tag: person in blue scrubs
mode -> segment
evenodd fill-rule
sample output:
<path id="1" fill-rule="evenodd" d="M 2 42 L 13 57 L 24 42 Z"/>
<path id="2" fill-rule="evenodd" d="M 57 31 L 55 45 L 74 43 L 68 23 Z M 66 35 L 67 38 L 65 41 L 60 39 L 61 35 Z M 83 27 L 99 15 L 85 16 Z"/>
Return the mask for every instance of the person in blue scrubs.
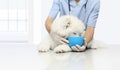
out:
<path id="1" fill-rule="evenodd" d="M 72 15 L 77 17 L 84 22 L 84 24 L 86 27 L 86 31 L 84 37 L 85 39 L 86 37 L 86 43 L 88 43 L 93 39 L 94 33 L 95 28 L 97 20 L 99 13 L 100 5 L 100 1 L 98 0 L 53 0 L 53 2 L 52 7 L 48 16 L 45 23 L 46 28 L 49 33 L 50 33 L 51 27 L 52 22 L 54 21 L 60 11 L 60 16 L 68 15 Z"/>

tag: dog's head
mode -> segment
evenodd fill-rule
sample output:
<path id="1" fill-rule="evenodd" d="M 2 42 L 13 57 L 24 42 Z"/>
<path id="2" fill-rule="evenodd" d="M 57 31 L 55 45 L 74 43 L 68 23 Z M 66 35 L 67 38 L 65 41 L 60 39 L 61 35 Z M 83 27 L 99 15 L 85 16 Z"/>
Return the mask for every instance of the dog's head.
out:
<path id="1" fill-rule="evenodd" d="M 85 27 L 82 21 L 78 19 L 78 18 L 73 16 L 67 15 L 68 16 L 63 16 L 54 21 L 52 25 L 51 31 L 56 32 L 58 32 L 56 33 L 66 38 L 69 36 L 76 35 L 80 35 L 84 32 L 85 28 Z"/>

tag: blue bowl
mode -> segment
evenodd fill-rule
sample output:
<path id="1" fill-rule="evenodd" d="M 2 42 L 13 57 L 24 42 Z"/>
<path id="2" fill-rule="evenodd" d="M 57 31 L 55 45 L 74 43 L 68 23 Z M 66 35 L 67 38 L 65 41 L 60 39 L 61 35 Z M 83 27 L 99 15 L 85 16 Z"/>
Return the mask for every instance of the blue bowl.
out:
<path id="1" fill-rule="evenodd" d="M 80 36 L 72 36 L 68 37 L 68 38 L 70 49 L 72 46 L 76 46 L 77 44 L 81 46 L 84 44 L 84 38 Z"/>

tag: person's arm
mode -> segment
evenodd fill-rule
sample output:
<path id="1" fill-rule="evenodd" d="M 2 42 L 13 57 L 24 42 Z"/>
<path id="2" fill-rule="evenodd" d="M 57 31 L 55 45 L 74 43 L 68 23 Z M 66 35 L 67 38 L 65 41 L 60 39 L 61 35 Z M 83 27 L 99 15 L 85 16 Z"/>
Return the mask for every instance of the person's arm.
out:
<path id="1" fill-rule="evenodd" d="M 96 28 L 89 26 L 88 26 L 84 35 L 84 39 L 85 38 L 87 43 L 88 43 L 93 39 L 94 33 L 94 29 Z"/>
<path id="2" fill-rule="evenodd" d="M 87 4 L 86 5 L 86 28 L 87 26 L 86 31 L 84 37 L 86 38 L 86 42 L 89 43 L 92 39 L 94 35 L 94 30 L 96 26 L 97 20 L 99 14 L 100 6 L 100 0 L 88 0 Z"/>
<path id="3" fill-rule="evenodd" d="M 54 20 L 53 18 L 49 17 L 48 16 L 45 22 L 45 26 L 48 32 L 49 34 L 51 30 L 51 26 Z"/>
<path id="4" fill-rule="evenodd" d="M 48 32 L 49 34 L 51 30 L 51 25 L 56 17 L 59 11 L 59 5 L 60 1 L 58 0 L 53 0 L 52 8 L 51 9 L 47 18 L 45 22 L 45 26 Z"/>

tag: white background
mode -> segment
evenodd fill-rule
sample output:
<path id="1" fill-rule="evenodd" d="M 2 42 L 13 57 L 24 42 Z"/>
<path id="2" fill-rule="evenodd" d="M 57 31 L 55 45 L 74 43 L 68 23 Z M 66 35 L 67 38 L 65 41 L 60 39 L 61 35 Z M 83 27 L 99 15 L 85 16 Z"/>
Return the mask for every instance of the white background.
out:
<path id="1" fill-rule="evenodd" d="M 119 10 L 120 4 L 119 5 L 120 1 L 118 0 L 100 0 L 101 2 L 101 6 L 98 20 L 95 31 L 95 35 L 94 38 L 98 40 L 102 41 L 109 44 L 120 44 L 120 30 L 119 32 L 120 28 L 120 8 Z M 46 18 L 50 10 L 52 3 L 53 0 L 34 0 L 34 43 L 37 44 L 43 39 L 40 38 L 44 38 L 47 34 L 47 33 L 45 29 L 44 24 Z"/>

